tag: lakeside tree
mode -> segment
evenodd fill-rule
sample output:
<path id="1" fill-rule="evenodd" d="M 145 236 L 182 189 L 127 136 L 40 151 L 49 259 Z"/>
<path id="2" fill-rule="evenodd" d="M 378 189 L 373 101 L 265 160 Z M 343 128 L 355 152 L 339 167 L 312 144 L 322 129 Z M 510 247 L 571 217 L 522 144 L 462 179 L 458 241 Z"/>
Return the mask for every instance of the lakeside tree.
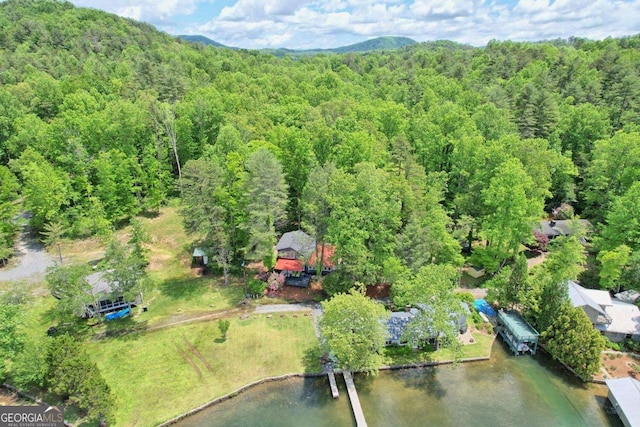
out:
<path id="1" fill-rule="evenodd" d="M 488 280 L 485 284 L 488 290 L 488 294 L 487 298 L 492 301 L 497 301 L 500 306 L 515 308 L 520 305 L 528 288 L 529 281 L 528 276 L 528 265 L 526 257 L 522 254 L 519 254 L 512 266 L 506 266 L 498 272 L 495 276 Z"/>
<path id="2" fill-rule="evenodd" d="M 605 339 L 601 336 L 600 332 L 593 327 L 590 320 L 582 308 L 574 307 L 567 303 L 563 303 L 558 309 L 553 320 L 541 335 L 545 341 L 547 351 L 555 358 L 570 366 L 583 381 L 587 381 L 600 370 L 600 360 L 601 354 L 605 347 Z"/>
<path id="3" fill-rule="evenodd" d="M 381 353 L 385 345 L 387 333 L 385 322 L 389 315 L 381 304 L 368 298 L 360 290 L 352 289 L 347 293 L 342 293 L 334 295 L 331 300 L 322 302 L 323 314 L 319 324 L 324 344 L 324 349 L 336 357 L 339 368 L 347 370 L 362 370 L 375 373 L 382 364 L 383 359 Z"/>
<path id="4" fill-rule="evenodd" d="M 109 422 L 113 421 L 114 399 L 109 387 L 102 376 L 97 366 L 82 347 L 80 342 L 69 335 L 65 334 L 49 340 L 46 359 L 47 371 L 45 382 L 49 389 L 71 403 L 76 404 L 90 419 L 97 420 L 102 418 Z"/>
<path id="5" fill-rule="evenodd" d="M 567 286 L 568 280 L 576 280 L 580 272 L 584 270 L 584 266 L 586 259 L 585 249 L 576 235 L 557 237 L 550 246 L 551 252 L 543 264 L 535 268 L 524 297 L 523 301 L 525 312 L 541 332 L 546 330 L 553 322 L 562 305 L 568 301 L 568 290 Z"/>

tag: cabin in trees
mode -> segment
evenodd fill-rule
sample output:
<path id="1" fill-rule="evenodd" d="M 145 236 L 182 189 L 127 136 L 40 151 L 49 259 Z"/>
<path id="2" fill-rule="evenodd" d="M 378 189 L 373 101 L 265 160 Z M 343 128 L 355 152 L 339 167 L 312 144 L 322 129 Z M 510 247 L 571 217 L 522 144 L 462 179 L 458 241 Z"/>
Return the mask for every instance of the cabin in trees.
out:
<path id="1" fill-rule="evenodd" d="M 621 342 L 627 339 L 631 339 L 635 341 L 640 341 L 640 311 L 636 305 L 625 302 L 615 298 L 611 298 L 609 292 L 603 290 L 587 289 L 572 281 L 567 281 L 569 298 L 573 306 L 582 308 L 589 318 L 596 329 L 600 331 L 605 337 L 614 342 Z"/>
<path id="2" fill-rule="evenodd" d="M 315 240 L 310 236 L 301 230 L 288 232 L 283 234 L 276 246 L 277 255 L 278 259 L 291 259 L 308 260 L 315 248 Z"/>
<path id="3" fill-rule="evenodd" d="M 331 245 L 325 244 L 323 250 L 322 245 L 317 245 L 313 238 L 301 230 L 297 230 L 290 232 L 284 233 L 276 245 L 277 259 L 274 271 L 282 273 L 285 277 L 285 284 L 293 286 L 297 286 L 308 287 L 310 280 L 309 275 L 316 274 L 316 256 L 324 251 L 322 275 L 334 270 L 334 265 L 332 259 L 334 249 Z"/>
<path id="4" fill-rule="evenodd" d="M 529 351 L 532 355 L 536 353 L 539 333 L 515 311 L 506 311 L 500 310 L 497 315 L 497 328 L 498 332 L 503 338 L 515 355 L 525 354 Z"/>
<path id="5" fill-rule="evenodd" d="M 587 231 L 592 229 L 591 223 L 585 219 L 580 219 L 576 220 L 548 220 L 540 221 L 533 231 L 538 232 L 546 236 L 550 240 L 551 240 L 559 236 L 570 236 L 576 232 L 576 227 L 583 228 Z"/>
<path id="6" fill-rule="evenodd" d="M 128 308 L 134 307 L 140 304 L 143 296 L 139 295 L 132 301 L 127 301 L 123 295 L 114 294 L 111 285 L 103 278 L 104 272 L 97 272 L 85 277 L 91 288 L 91 294 L 95 297 L 94 302 L 85 305 L 84 310 L 84 317 L 88 318 L 106 314 Z"/>
<path id="7" fill-rule="evenodd" d="M 630 377 L 624 377 L 626 378 L 610 379 L 605 380 L 606 384 L 609 389 L 608 398 L 613 408 L 620 418 L 625 427 L 640 426 L 640 395 L 640 382 L 634 378 Z"/>

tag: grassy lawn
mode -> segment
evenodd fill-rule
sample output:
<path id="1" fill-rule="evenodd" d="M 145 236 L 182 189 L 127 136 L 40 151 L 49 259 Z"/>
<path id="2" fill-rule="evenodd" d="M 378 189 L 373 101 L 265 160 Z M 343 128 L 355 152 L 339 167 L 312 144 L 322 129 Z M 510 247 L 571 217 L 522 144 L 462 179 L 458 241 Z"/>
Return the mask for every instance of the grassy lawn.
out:
<path id="1" fill-rule="evenodd" d="M 451 360 L 453 359 L 453 355 L 451 351 L 447 349 L 443 349 L 436 351 L 415 351 L 407 345 L 402 347 L 389 347 L 385 349 L 385 357 L 388 365 L 400 365 L 418 363 L 422 363 Z M 493 336 L 478 332 L 474 332 L 472 335 L 476 343 L 463 346 L 462 351 L 461 359 L 473 358 L 489 356 L 493 340 Z"/>
<path id="2" fill-rule="evenodd" d="M 318 372 L 320 368 L 317 359 L 309 355 L 316 355 L 318 344 L 310 315 L 286 313 L 283 318 L 279 313 L 269 318 L 265 315 L 252 316 L 248 319 L 230 318 L 231 324 L 226 341 L 222 342 L 217 322 L 196 323 L 143 334 L 133 334 L 87 343 L 87 347 L 117 398 L 117 425 L 154 425 L 259 379 L 294 372 Z"/>

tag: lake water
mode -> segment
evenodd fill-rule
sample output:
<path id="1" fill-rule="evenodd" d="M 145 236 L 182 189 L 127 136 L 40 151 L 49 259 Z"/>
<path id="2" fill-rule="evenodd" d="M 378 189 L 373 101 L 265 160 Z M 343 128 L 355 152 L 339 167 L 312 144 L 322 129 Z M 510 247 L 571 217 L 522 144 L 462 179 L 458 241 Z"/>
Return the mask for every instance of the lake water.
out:
<path id="1" fill-rule="evenodd" d="M 583 384 L 539 352 L 536 356 L 513 356 L 499 339 L 494 343 L 491 361 L 427 368 L 382 372 L 376 377 L 357 375 L 355 381 L 368 426 L 545 426 L 622 426 L 617 416 L 608 414 L 602 409 L 608 389 L 603 385 Z M 339 400 L 332 399 L 327 378 L 292 379 L 260 385 L 232 399 L 216 405 L 181 422 L 179 426 L 249 426 L 280 427 L 355 426 L 342 376 L 337 375 L 340 392 Z"/>

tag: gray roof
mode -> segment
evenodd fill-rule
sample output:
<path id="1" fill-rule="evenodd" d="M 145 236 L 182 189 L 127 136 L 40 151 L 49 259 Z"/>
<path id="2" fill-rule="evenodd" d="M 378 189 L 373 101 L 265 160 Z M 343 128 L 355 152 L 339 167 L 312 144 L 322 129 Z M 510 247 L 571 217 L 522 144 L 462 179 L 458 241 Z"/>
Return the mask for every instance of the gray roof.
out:
<path id="1" fill-rule="evenodd" d="M 626 290 L 628 291 L 621 292 L 614 295 L 615 297 L 621 301 L 629 303 L 635 303 L 639 298 L 640 300 L 640 293 L 634 290 Z"/>
<path id="2" fill-rule="evenodd" d="M 292 249 L 298 253 L 304 258 L 308 258 L 315 249 L 316 245 L 315 240 L 311 236 L 300 230 L 284 233 L 276 245 L 276 250 L 279 251 L 288 249 Z"/>
<path id="3" fill-rule="evenodd" d="M 544 234 L 549 237 L 554 237 L 566 235 L 572 235 L 574 232 L 575 222 L 576 222 L 589 230 L 592 228 L 591 224 L 588 220 L 584 219 L 579 219 L 577 220 L 548 220 L 540 221 L 536 228 Z"/>
<path id="4" fill-rule="evenodd" d="M 200 248 L 198 247 L 194 249 L 192 256 L 195 257 L 202 257 L 206 256 L 205 252 Z"/>
<path id="5" fill-rule="evenodd" d="M 570 280 L 568 282 L 568 290 L 569 298 L 574 307 L 582 307 L 587 306 L 599 313 L 606 316 L 607 314 L 602 306 L 612 304 L 610 297 L 606 291 L 587 289 Z"/>
<path id="6" fill-rule="evenodd" d="M 622 413 L 628 421 L 630 426 L 640 426 L 640 381 L 630 377 L 614 379 L 605 380 L 611 395 L 615 399 L 614 405 L 617 411 Z"/>
<path id="7" fill-rule="evenodd" d="M 608 317 L 611 321 L 605 324 L 597 324 L 596 328 L 601 331 L 619 334 L 629 334 L 635 336 L 640 336 L 640 311 L 636 305 L 627 303 L 613 299 L 612 301 L 612 305 L 606 307 L 605 310 Z"/>
<path id="8" fill-rule="evenodd" d="M 394 342 L 400 342 L 403 334 L 407 326 L 417 313 L 417 309 L 411 309 L 410 313 L 406 311 L 398 312 L 392 312 L 389 319 L 387 324 L 390 340 Z"/>
<path id="9" fill-rule="evenodd" d="M 104 272 L 101 271 L 94 273 L 87 276 L 86 279 L 90 286 L 92 290 L 92 294 L 95 295 L 100 293 L 104 293 L 106 294 L 111 292 L 111 288 L 105 279 L 103 278 Z"/>

